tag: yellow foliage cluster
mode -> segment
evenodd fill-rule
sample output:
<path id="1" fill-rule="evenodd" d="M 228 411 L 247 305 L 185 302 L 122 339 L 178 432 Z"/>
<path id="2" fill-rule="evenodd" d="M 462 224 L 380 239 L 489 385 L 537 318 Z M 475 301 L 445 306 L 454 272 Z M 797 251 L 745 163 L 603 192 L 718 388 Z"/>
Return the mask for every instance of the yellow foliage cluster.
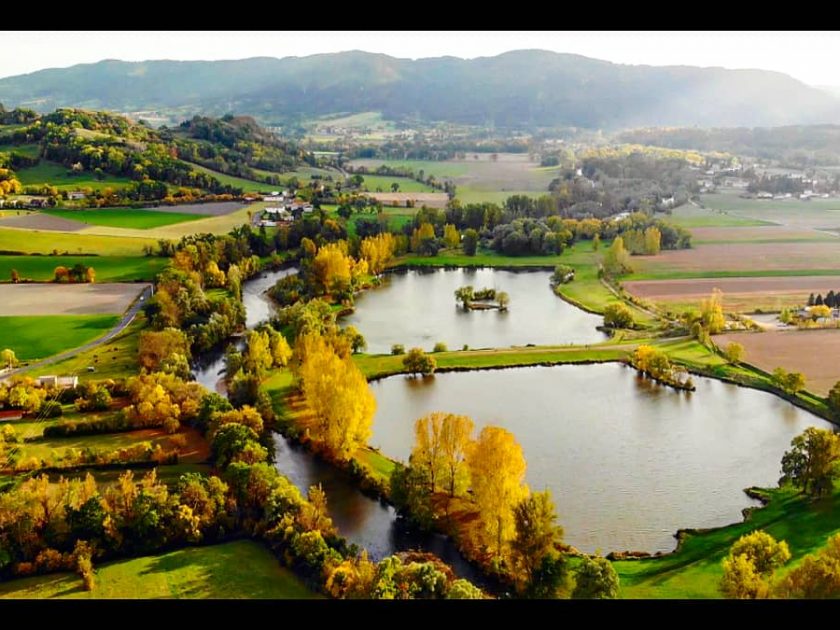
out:
<path id="1" fill-rule="evenodd" d="M 380 274 L 394 255 L 395 247 L 395 241 L 394 236 L 390 233 L 383 233 L 376 236 L 366 238 L 361 242 L 360 249 L 360 258 L 366 262 L 371 273 L 376 274 Z"/>
<path id="2" fill-rule="evenodd" d="M 364 376 L 348 356 L 339 356 L 328 341 L 318 335 L 307 335 L 301 344 L 306 348 L 304 358 L 299 370 L 303 393 L 315 417 L 315 423 L 311 430 L 312 437 L 324 445 L 329 452 L 339 459 L 346 460 L 361 446 L 365 445 L 371 434 L 372 422 L 376 407 L 376 402 Z"/>

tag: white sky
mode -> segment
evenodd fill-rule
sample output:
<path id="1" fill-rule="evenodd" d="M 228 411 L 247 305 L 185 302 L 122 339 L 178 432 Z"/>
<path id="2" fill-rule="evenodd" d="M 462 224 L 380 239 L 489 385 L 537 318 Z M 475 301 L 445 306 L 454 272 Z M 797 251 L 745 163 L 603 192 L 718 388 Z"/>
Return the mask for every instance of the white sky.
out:
<path id="1" fill-rule="evenodd" d="M 532 48 L 574 53 L 626 64 L 717 66 L 728 68 L 755 68 L 780 71 L 813 85 L 840 85 L 840 32 L 494 32 L 490 31 L 402 32 L 398 31 L 300 32 L 176 32 L 52 32 L 0 31 L 0 78 L 51 67 L 63 67 L 110 58 L 131 61 L 154 59 L 198 60 L 237 59 L 258 56 L 287 57 L 357 49 L 405 58 L 431 57 L 449 55 L 465 58 L 495 55 L 509 50 Z"/>

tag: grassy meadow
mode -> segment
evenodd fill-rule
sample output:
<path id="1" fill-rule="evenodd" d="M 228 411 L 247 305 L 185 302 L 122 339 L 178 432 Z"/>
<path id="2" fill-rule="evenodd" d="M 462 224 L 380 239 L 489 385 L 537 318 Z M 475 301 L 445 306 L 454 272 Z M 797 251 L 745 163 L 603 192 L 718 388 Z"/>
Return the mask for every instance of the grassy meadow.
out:
<path id="1" fill-rule="evenodd" d="M 91 225 L 145 230 L 190 221 L 196 221 L 207 217 L 205 215 L 170 212 L 162 212 L 139 209 L 111 208 L 107 209 L 75 210 L 50 209 L 42 212 L 50 215 Z"/>
<path id="2" fill-rule="evenodd" d="M 52 315 L 48 316 L 0 316 L 0 348 L 10 348 L 15 352 L 18 359 L 24 361 L 43 358 L 80 346 L 103 335 L 116 325 L 121 317 L 117 315 Z"/>
<path id="3" fill-rule="evenodd" d="M 71 267 L 79 263 L 95 268 L 97 282 L 128 282 L 140 280 L 149 281 L 167 265 L 170 259 L 154 257 L 102 256 L 0 256 L 0 282 L 9 282 L 13 268 L 19 273 L 21 278 L 41 282 L 51 281 L 54 276 L 54 271 L 57 266 Z"/>

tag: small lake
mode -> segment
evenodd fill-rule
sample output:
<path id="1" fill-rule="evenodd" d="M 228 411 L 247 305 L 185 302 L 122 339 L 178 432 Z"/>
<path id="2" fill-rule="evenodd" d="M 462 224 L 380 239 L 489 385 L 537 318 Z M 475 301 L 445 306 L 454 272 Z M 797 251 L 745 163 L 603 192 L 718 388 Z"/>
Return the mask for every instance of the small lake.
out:
<path id="1" fill-rule="evenodd" d="M 369 353 L 389 353 L 393 344 L 403 344 L 406 349 L 418 346 L 428 351 L 439 341 L 445 342 L 450 350 L 459 349 L 465 344 L 472 348 L 504 347 L 530 344 L 543 345 L 599 343 L 607 338 L 595 328 L 602 323 L 602 318 L 572 306 L 554 294 L 549 283 L 551 271 L 525 271 L 517 272 L 489 269 L 432 269 L 428 270 L 412 270 L 385 274 L 383 286 L 357 295 L 355 312 L 342 320 L 342 325 L 355 325 L 367 340 Z M 510 294 L 510 306 L 507 312 L 492 310 L 466 311 L 455 304 L 454 291 L 464 285 L 472 285 L 475 289 L 492 288 Z"/>
<path id="2" fill-rule="evenodd" d="M 633 369 L 617 364 L 523 368 L 440 374 L 421 380 L 398 375 L 371 384 L 378 406 L 371 443 L 387 455 L 407 461 L 413 442 L 414 419 L 435 410 L 469 415 L 476 422 L 476 432 L 489 423 L 511 430 L 522 447 L 528 464 L 526 480 L 532 490 L 551 489 L 566 541 L 586 552 L 624 550 L 669 552 L 675 549 L 677 529 L 716 527 L 739 521 L 744 507 L 758 504 L 741 491 L 750 486 L 775 486 L 780 475 L 780 460 L 791 439 L 809 426 L 830 427 L 826 422 L 773 395 L 695 376 L 696 393 L 680 392 L 641 379 Z"/>

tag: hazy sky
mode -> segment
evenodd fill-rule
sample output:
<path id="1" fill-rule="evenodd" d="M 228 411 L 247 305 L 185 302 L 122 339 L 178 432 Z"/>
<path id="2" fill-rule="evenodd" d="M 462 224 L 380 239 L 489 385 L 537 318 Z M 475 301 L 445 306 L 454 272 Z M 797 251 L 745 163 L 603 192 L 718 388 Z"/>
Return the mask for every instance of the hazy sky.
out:
<path id="1" fill-rule="evenodd" d="M 135 61 L 151 59 L 205 60 L 236 59 L 258 56 L 285 57 L 358 49 L 409 58 L 449 55 L 467 58 L 489 56 L 516 49 L 534 48 L 573 53 L 625 64 L 718 66 L 728 68 L 756 68 L 781 71 L 812 85 L 840 85 L 840 32 L 456 32 L 409 32 L 391 31 L 369 32 L 22 32 L 0 31 L 0 77 L 25 73 L 49 67 L 64 67 L 108 58 Z"/>

